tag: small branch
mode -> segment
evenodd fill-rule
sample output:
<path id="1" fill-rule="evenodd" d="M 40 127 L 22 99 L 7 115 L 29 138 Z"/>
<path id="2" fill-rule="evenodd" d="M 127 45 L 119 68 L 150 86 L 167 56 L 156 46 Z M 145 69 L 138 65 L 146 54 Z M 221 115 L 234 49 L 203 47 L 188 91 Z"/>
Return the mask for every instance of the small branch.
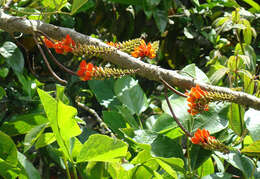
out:
<path id="1" fill-rule="evenodd" d="M 33 34 L 33 38 L 42 56 L 47 67 L 49 71 L 55 79 L 59 81 L 61 83 L 66 85 L 67 83 L 68 82 L 64 80 L 59 77 L 52 69 L 42 49 L 38 42 L 38 41 L 35 36 L 35 34 Z"/>
<path id="2" fill-rule="evenodd" d="M 167 88 L 165 88 L 164 91 L 166 101 L 168 106 L 173 118 L 176 122 L 178 125 L 186 135 L 186 136 L 191 137 L 193 136 L 189 133 L 189 130 L 188 132 L 180 122 L 174 113 L 169 100 L 167 94 Z"/>
<path id="3" fill-rule="evenodd" d="M 160 77 L 160 79 L 163 83 L 165 86 L 166 87 L 172 91 L 176 94 L 183 97 L 187 98 L 187 94 L 186 96 L 185 94 L 178 91 L 167 83 L 167 82 Z"/>
<path id="4" fill-rule="evenodd" d="M 221 87 L 208 84 L 180 74 L 178 71 L 169 70 L 161 68 L 158 66 L 149 64 L 135 58 L 117 49 L 113 54 L 107 54 L 103 59 L 117 65 L 129 69 L 140 69 L 137 74 L 150 80 L 161 81 L 160 77 L 164 79 L 169 85 L 179 87 L 183 89 L 189 89 L 197 84 L 204 90 L 218 92 L 222 93 L 226 93 L 233 96 L 234 98 L 232 102 L 249 107 L 260 110 L 260 99 L 255 96 L 248 94 L 244 92 L 234 91 L 226 87 Z M 39 21 L 33 20 L 29 20 L 25 18 L 12 16 L 7 14 L 0 7 L 0 28 L 10 33 L 19 31 L 25 34 L 31 34 L 35 31 L 40 31 L 46 33 L 50 37 L 58 40 L 64 38 L 68 33 L 73 40 L 77 43 L 93 45 L 104 47 L 110 47 L 104 43 L 100 40 L 77 32 L 72 29 L 60 27 L 49 24 Z"/>
<path id="5" fill-rule="evenodd" d="M 81 103 L 76 101 L 77 105 L 94 116 L 101 127 L 102 127 L 107 131 L 108 131 L 111 136 L 111 137 L 116 138 L 114 134 L 113 133 L 109 128 L 103 121 L 96 112 L 96 111 Z"/>
<path id="6" fill-rule="evenodd" d="M 50 50 L 43 41 L 42 38 L 39 37 L 39 38 L 41 42 L 44 46 L 51 58 L 61 69 L 70 74 L 76 76 L 78 76 L 77 73 L 74 72 L 69 69 L 59 62 L 53 55 Z"/>

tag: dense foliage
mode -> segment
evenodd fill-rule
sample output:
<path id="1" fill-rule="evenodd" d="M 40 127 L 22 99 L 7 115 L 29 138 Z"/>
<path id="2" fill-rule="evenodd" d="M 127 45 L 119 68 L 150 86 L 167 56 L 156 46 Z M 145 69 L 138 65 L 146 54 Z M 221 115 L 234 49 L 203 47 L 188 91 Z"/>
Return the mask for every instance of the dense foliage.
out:
<path id="1" fill-rule="evenodd" d="M 13 34 L 1 30 L 0 41 L 0 178 L 93 178 L 97 179 L 106 178 L 120 179 L 141 178 L 230 178 L 234 177 L 249 178 L 260 178 L 260 111 L 249 107 L 233 103 L 233 96 L 223 92 L 206 91 L 197 86 L 191 89 L 176 88 L 182 93 L 178 95 L 173 91 L 163 91 L 167 88 L 164 83 L 156 82 L 134 74 L 142 69 L 121 69 L 103 59 L 106 54 L 115 52 L 115 48 L 147 63 L 159 66 L 166 69 L 177 70 L 179 74 L 213 85 L 227 87 L 235 91 L 241 91 L 260 98 L 259 66 L 260 52 L 259 34 L 260 30 L 260 4 L 252 0 L 210 0 L 204 1 L 192 0 L 43 0 L 11 1 L 7 8 L 6 1 L 0 1 L 7 14 L 26 18 L 73 29 L 79 32 L 99 39 L 116 48 L 90 46 L 74 42 L 69 35 L 61 39 L 52 39 L 43 34 L 23 34 L 18 32 Z M 58 62 L 72 70 L 65 73 L 51 58 L 51 53 Z M 46 54 L 49 63 L 58 78 L 51 73 L 42 54 Z M 38 46 L 44 50 L 40 53 Z"/>

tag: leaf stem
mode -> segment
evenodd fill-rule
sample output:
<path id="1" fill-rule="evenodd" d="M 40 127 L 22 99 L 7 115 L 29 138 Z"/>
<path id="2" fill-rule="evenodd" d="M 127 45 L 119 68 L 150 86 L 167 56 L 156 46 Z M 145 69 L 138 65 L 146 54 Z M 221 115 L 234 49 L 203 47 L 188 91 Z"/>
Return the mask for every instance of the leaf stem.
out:
<path id="1" fill-rule="evenodd" d="M 64 154 L 63 160 L 65 165 L 65 166 L 68 179 L 71 179 L 69 168 L 67 162 L 67 160 Z"/>

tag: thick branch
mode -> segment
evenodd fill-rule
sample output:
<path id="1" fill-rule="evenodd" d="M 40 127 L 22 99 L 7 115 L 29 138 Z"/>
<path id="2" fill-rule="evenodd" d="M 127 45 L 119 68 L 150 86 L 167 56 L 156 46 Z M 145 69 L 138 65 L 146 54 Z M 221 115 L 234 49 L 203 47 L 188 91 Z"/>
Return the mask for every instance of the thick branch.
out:
<path id="1" fill-rule="evenodd" d="M 234 102 L 243 105 L 248 106 L 260 110 L 260 99 L 256 97 L 243 92 L 234 91 L 228 88 L 215 86 L 203 83 L 190 77 L 183 76 L 176 71 L 171 70 L 167 70 L 154 65 L 148 64 L 136 59 L 125 53 L 118 50 L 116 53 L 108 54 L 104 59 L 122 67 L 132 69 L 140 69 L 137 74 L 151 80 L 160 81 L 160 77 L 173 86 L 177 86 L 184 89 L 189 89 L 197 84 L 201 86 L 202 89 L 207 90 L 212 90 L 218 92 L 222 92 L 227 93 L 235 97 Z M 74 30 L 67 28 L 60 27 L 38 21 L 32 20 L 30 21 L 24 18 L 11 16 L 4 13 L 2 9 L 0 9 L 0 28 L 10 33 L 18 31 L 27 34 L 32 34 L 32 31 L 41 31 L 45 33 L 52 38 L 57 39 L 62 39 L 68 34 L 77 42 L 82 43 L 103 46 L 108 46 L 98 39 L 93 38 L 74 31 Z"/>

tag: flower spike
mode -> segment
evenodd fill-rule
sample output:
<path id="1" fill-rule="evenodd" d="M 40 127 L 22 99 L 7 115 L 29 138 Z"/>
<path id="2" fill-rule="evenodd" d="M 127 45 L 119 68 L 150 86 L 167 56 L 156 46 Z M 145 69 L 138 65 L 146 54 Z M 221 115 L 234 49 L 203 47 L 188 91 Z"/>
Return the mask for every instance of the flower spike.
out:
<path id="1" fill-rule="evenodd" d="M 84 81 L 85 81 L 93 79 L 101 79 L 110 78 L 112 77 L 117 78 L 121 77 L 125 75 L 133 74 L 138 70 L 128 69 L 121 69 L 102 67 L 97 67 L 95 66 L 91 63 L 86 63 L 85 59 L 84 61 L 83 59 L 80 64 L 79 69 L 77 72 L 77 74 L 83 82 Z"/>
<path id="2" fill-rule="evenodd" d="M 131 52 L 131 55 L 136 58 L 140 57 L 142 58 L 147 57 L 151 59 L 156 57 L 156 53 L 155 49 L 153 49 L 151 44 L 150 42 L 146 45 L 145 41 L 143 40 L 142 39 L 141 45 L 135 48 L 133 52 Z"/>
<path id="3" fill-rule="evenodd" d="M 197 144 L 202 146 L 204 148 L 208 150 L 216 150 L 224 153 L 228 153 L 229 152 L 229 148 L 222 143 L 213 136 L 210 136 L 210 134 L 208 130 L 204 129 L 197 129 L 197 130 L 192 138 L 190 139 L 193 144 Z"/>

